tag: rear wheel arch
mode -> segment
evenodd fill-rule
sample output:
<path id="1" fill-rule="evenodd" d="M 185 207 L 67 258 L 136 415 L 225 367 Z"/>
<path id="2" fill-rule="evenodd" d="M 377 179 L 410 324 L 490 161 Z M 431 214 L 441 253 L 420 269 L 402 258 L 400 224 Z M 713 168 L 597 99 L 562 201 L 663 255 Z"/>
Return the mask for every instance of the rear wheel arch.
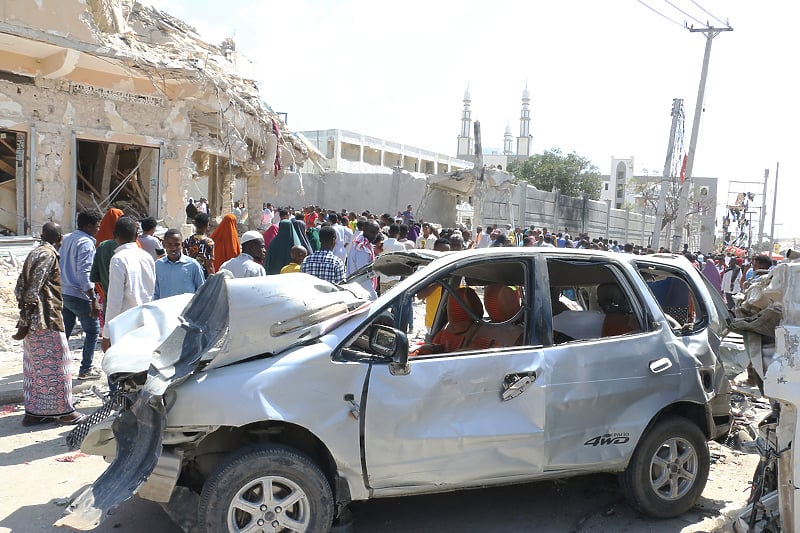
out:
<path id="1" fill-rule="evenodd" d="M 652 418 L 642 435 L 644 435 L 651 430 L 653 426 L 665 417 L 674 416 L 678 416 L 686 419 L 695 424 L 701 431 L 708 440 L 711 434 L 707 412 L 706 408 L 703 404 L 684 401 L 671 404 L 665 407 Z"/>

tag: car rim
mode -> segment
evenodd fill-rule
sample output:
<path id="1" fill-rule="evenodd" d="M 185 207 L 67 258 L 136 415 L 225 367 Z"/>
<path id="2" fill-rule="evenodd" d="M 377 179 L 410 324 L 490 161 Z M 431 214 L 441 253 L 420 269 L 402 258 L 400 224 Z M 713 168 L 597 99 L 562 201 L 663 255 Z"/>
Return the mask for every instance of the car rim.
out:
<path id="1" fill-rule="evenodd" d="M 229 506 L 227 519 L 229 532 L 305 532 L 310 522 L 310 507 L 307 495 L 295 482 L 280 476 L 264 476 L 251 481 L 235 494 Z"/>
<path id="2" fill-rule="evenodd" d="M 694 447 L 687 440 L 680 438 L 671 438 L 664 442 L 654 454 L 650 466 L 650 479 L 652 488 L 659 497 L 665 500 L 677 500 L 686 495 L 692 488 L 698 471 L 699 461 Z"/>

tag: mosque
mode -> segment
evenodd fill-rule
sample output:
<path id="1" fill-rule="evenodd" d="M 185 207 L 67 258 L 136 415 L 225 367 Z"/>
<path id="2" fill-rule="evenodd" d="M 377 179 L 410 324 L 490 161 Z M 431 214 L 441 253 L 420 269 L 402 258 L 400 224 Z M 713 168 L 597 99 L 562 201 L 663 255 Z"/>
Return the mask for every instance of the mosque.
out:
<path id="1" fill-rule="evenodd" d="M 522 159 L 526 159 L 532 155 L 532 143 L 530 107 L 530 94 L 527 85 L 522 93 L 519 132 L 516 142 L 516 150 L 513 149 L 514 140 L 510 125 L 506 127 L 504 134 L 503 147 L 502 153 L 483 151 L 482 158 L 485 165 L 490 166 L 494 165 L 504 170 L 511 161 Z M 475 149 L 475 142 L 471 114 L 471 96 L 468 87 L 464 93 L 460 135 L 459 133 L 456 159 L 475 162 L 476 158 Z M 486 137 L 482 132 L 482 137 L 485 141 Z"/>

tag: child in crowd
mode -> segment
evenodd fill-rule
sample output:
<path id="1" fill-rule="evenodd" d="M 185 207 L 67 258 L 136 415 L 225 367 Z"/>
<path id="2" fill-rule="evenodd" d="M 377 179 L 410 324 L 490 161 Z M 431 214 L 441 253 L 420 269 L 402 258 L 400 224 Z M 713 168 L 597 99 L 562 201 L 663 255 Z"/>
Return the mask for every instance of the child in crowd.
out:
<path id="1" fill-rule="evenodd" d="M 280 274 L 283 274 L 296 272 L 300 272 L 300 266 L 307 255 L 307 251 L 305 247 L 296 245 L 291 248 L 290 254 L 291 262 L 289 263 L 280 270 Z"/>

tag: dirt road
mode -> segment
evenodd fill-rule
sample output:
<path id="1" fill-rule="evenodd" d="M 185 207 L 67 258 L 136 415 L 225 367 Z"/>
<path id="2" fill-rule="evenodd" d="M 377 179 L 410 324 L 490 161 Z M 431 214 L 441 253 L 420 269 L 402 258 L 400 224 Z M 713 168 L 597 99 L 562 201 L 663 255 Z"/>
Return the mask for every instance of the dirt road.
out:
<path id="1" fill-rule="evenodd" d="M 353 504 L 353 529 L 358 532 L 381 533 L 462 531 L 513 532 L 543 531 L 548 532 L 647 532 L 658 533 L 728 531 L 731 517 L 743 506 L 747 496 L 748 484 L 758 460 L 757 456 L 743 455 L 711 443 L 713 462 L 709 482 L 698 505 L 683 516 L 669 520 L 656 520 L 640 516 L 623 501 L 613 476 L 601 475 L 447 494 L 381 500 Z M 50 425 L 30 429 L 21 426 L 22 405 L 4 405 L 0 414 L 0 532 L 64 531 L 51 525 L 62 513 L 67 501 L 103 472 L 107 465 L 102 459 L 69 451 L 63 441 L 69 427 Z M 135 497 L 119 507 L 96 532 L 118 532 L 179 533 L 179 529 L 157 505 Z M 78 407 L 86 413 L 99 406 L 99 401 L 89 392 L 80 397 Z"/>

